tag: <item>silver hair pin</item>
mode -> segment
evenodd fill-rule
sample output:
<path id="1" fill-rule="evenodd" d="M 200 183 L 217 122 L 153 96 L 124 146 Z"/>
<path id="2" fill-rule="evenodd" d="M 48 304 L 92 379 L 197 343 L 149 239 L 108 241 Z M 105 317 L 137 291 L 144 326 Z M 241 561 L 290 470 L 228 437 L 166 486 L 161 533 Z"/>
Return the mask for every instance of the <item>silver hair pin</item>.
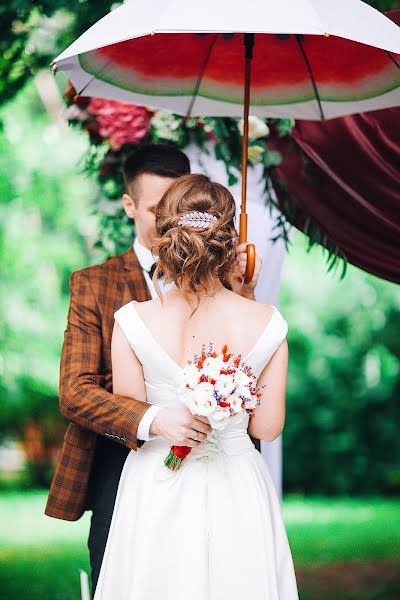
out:
<path id="1" fill-rule="evenodd" d="M 186 213 L 181 216 L 178 223 L 178 226 L 189 225 L 195 228 L 206 228 L 210 227 L 217 221 L 217 217 L 207 212 L 194 211 L 192 212 Z"/>

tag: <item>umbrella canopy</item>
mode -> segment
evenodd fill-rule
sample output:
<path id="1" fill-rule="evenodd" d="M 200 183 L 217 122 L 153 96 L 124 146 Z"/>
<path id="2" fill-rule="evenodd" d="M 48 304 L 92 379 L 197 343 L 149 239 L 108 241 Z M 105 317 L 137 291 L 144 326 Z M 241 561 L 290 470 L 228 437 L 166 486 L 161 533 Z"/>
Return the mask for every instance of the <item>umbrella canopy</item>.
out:
<path id="1" fill-rule="evenodd" d="M 198 116 L 238 116 L 242 115 L 244 57 L 242 32 L 255 32 L 250 101 L 252 114 L 263 117 L 289 117 L 307 119 L 322 119 L 375 109 L 400 105 L 400 31 L 397 25 L 378 12 L 359 0 L 249 0 L 203 0 L 200 11 L 185 0 L 152 0 L 151 4 L 130 0 L 101 19 L 54 60 L 57 69 L 61 69 L 73 83 L 78 94 L 117 100 L 169 110 L 179 114 Z"/>

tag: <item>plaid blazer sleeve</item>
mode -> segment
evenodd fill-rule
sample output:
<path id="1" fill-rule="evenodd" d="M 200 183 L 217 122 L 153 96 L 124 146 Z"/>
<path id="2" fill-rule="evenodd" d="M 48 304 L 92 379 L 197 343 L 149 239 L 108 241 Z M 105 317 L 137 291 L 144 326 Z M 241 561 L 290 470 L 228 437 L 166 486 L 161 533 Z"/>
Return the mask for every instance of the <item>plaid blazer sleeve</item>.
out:
<path id="1" fill-rule="evenodd" d="M 137 450 L 137 430 L 140 420 L 149 408 L 149 404 L 124 396 L 114 395 L 104 388 L 111 389 L 111 380 L 102 371 L 103 358 L 102 353 L 103 344 L 101 318 L 90 281 L 84 271 L 78 271 L 72 274 L 70 281 L 70 303 L 67 326 L 64 337 L 60 369 L 60 411 L 70 421 L 80 426 L 123 443 L 131 449 Z"/>

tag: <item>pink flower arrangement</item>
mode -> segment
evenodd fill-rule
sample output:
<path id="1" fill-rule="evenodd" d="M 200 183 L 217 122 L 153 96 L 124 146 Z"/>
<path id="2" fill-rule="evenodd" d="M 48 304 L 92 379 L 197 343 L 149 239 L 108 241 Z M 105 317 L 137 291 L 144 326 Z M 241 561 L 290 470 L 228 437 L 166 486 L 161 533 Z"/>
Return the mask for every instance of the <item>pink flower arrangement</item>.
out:
<path id="1" fill-rule="evenodd" d="M 91 114 L 95 116 L 98 126 L 97 132 L 100 137 L 107 140 L 112 150 L 119 150 L 122 145 L 126 143 L 137 143 L 149 133 L 150 129 L 150 120 L 153 113 L 146 108 L 137 106 L 131 104 L 97 98 L 91 98 L 86 110 Z"/>

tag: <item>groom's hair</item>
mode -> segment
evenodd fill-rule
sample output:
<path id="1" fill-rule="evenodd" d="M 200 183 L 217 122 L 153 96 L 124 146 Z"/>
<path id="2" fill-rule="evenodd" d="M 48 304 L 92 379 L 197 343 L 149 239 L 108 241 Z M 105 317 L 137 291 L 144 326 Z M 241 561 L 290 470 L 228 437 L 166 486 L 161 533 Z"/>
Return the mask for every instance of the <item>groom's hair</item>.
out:
<path id="1" fill-rule="evenodd" d="M 129 193 L 129 190 L 136 177 L 144 173 L 157 175 L 162 177 L 177 178 L 183 175 L 190 174 L 190 163 L 188 158 L 180 149 L 168 144 L 150 144 L 142 146 L 127 156 L 123 164 L 122 170 L 124 183 L 126 192 Z"/>

